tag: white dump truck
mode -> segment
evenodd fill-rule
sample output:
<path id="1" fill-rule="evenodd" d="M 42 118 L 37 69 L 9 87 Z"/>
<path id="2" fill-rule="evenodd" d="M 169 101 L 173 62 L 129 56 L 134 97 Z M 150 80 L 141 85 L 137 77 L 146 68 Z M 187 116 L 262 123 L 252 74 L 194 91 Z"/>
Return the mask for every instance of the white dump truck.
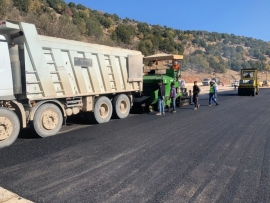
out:
<path id="1" fill-rule="evenodd" d="M 16 140 L 21 128 L 25 128 L 29 125 L 39 136 L 44 137 L 52 136 L 58 133 L 68 116 L 84 112 L 93 112 L 85 114 L 93 117 L 97 123 L 101 123 L 108 122 L 113 114 L 119 118 L 124 118 L 128 116 L 132 103 L 134 94 L 139 94 L 142 90 L 142 85 L 143 55 L 138 51 L 130 50 L 63 39 L 38 35 L 35 25 L 21 22 L 6 20 L 0 21 L 0 148 L 10 145 Z"/>

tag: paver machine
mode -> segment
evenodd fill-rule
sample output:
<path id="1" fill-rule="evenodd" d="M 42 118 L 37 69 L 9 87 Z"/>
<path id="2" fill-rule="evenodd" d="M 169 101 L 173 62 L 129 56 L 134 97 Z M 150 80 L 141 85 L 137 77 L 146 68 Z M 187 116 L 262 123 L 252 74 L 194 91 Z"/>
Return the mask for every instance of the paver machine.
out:
<path id="1" fill-rule="evenodd" d="M 176 106 L 190 105 L 191 97 L 186 88 L 181 92 L 178 81 L 181 76 L 181 62 L 183 59 L 183 55 L 163 54 L 154 55 L 145 57 L 143 59 L 145 65 L 144 69 L 143 84 L 143 88 L 142 95 L 139 97 L 134 99 L 134 104 L 138 107 L 143 107 L 145 112 L 151 112 L 157 110 L 158 94 L 158 81 L 162 81 L 165 86 L 165 107 L 170 107 L 171 103 L 169 96 L 171 87 L 171 83 L 174 82 L 177 91 L 176 102 Z M 148 70 L 145 70 L 145 67 L 148 67 Z"/>
<path id="2" fill-rule="evenodd" d="M 258 95 L 259 91 L 258 73 L 257 69 L 241 69 L 241 78 L 239 82 L 238 91 L 238 95 L 241 96 L 253 96 Z"/>

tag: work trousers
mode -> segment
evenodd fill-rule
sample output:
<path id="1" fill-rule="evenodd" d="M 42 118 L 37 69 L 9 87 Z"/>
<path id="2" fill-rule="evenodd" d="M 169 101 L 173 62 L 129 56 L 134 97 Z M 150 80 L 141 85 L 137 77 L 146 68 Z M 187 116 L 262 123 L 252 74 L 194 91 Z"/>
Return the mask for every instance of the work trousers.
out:
<path id="1" fill-rule="evenodd" d="M 194 94 L 193 97 L 193 102 L 195 105 L 196 108 L 198 105 L 198 94 Z"/>
<path id="2" fill-rule="evenodd" d="M 216 101 L 215 94 L 214 93 L 210 93 L 209 96 L 209 104 L 210 106 L 213 100 L 216 104 L 218 104 L 217 99 Z"/>
<path id="3" fill-rule="evenodd" d="M 164 101 L 162 96 L 159 96 L 158 99 L 158 105 L 159 111 L 160 113 L 164 113 Z"/>

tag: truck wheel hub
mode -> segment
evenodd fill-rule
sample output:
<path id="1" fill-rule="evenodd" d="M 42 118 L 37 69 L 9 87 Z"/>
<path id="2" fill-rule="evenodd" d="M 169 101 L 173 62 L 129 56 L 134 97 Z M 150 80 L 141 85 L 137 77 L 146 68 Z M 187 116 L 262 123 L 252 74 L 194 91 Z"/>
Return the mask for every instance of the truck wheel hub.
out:
<path id="1" fill-rule="evenodd" d="M 109 110 L 108 105 L 107 105 L 104 103 L 100 106 L 99 111 L 100 115 L 102 118 L 106 118 L 109 112 Z"/>
<path id="2" fill-rule="evenodd" d="M 120 109 L 121 113 L 125 113 L 127 110 L 127 103 L 123 100 L 122 102 L 121 100 Z"/>
<path id="3" fill-rule="evenodd" d="M 0 117 L 0 140 L 4 140 L 6 139 L 11 135 L 13 128 L 11 121 L 7 118 L 3 117 Z"/>
<path id="4" fill-rule="evenodd" d="M 51 130 L 55 128 L 57 126 L 58 122 L 58 117 L 56 113 L 54 111 L 48 110 L 49 111 L 45 111 L 42 116 L 42 123 L 43 127 L 47 130 Z"/>

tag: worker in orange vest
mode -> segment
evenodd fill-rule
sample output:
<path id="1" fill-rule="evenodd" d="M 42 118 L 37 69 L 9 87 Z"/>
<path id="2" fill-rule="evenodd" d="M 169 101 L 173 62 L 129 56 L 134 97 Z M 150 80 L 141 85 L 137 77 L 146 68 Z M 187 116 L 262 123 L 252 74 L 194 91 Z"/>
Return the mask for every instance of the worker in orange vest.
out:
<path id="1" fill-rule="evenodd" d="M 172 67 L 173 70 L 174 68 L 174 71 L 178 71 L 179 69 L 179 65 L 177 61 L 174 61 Z"/>

